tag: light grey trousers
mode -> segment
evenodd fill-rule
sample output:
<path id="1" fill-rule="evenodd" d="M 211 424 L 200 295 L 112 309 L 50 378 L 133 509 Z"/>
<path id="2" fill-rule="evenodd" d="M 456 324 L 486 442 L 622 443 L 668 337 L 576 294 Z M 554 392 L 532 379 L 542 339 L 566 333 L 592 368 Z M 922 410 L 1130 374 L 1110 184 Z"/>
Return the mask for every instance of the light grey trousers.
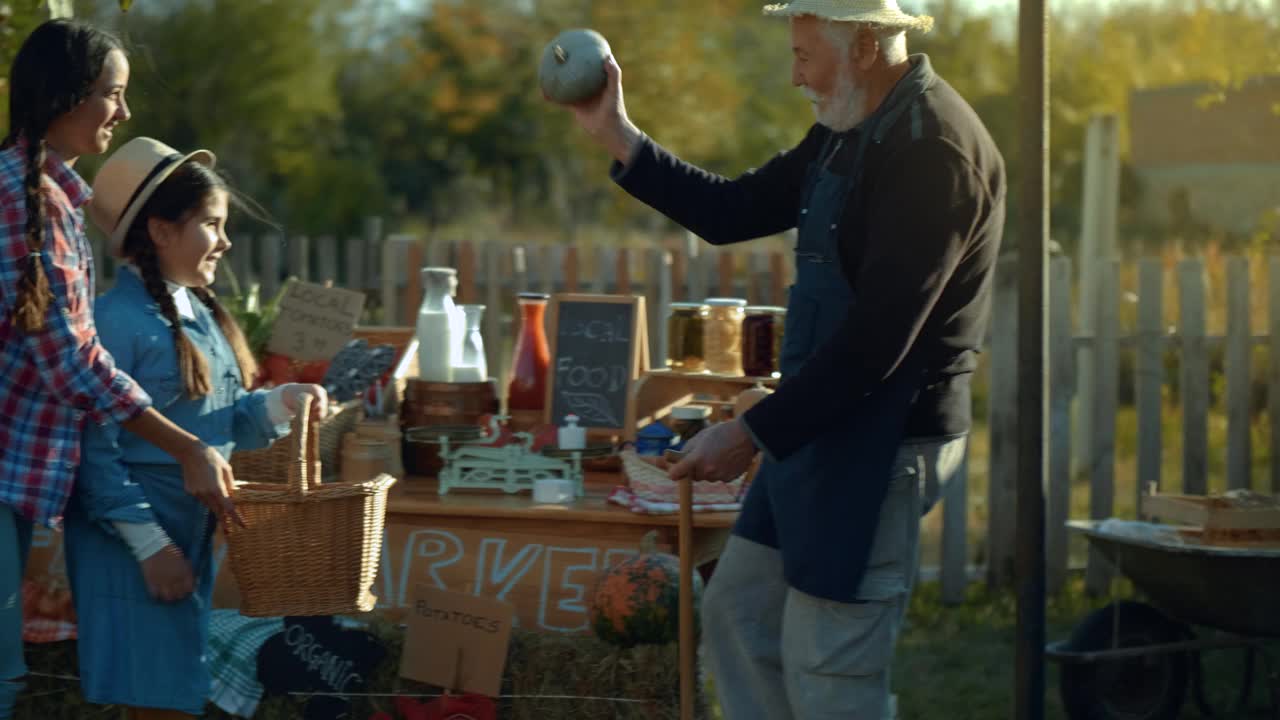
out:
<path id="1" fill-rule="evenodd" d="M 934 505 L 947 481 L 958 471 L 964 456 L 966 437 L 948 440 L 909 440 L 902 445 L 895 461 L 889 491 L 883 503 L 869 562 L 859 593 L 864 602 L 846 604 L 811 596 L 786 585 L 780 551 L 734 535 L 729 539 L 706 590 L 701 611 L 703 653 L 726 720 L 884 720 L 894 716 L 889 687 L 890 666 L 917 570 L 920 519 Z"/>

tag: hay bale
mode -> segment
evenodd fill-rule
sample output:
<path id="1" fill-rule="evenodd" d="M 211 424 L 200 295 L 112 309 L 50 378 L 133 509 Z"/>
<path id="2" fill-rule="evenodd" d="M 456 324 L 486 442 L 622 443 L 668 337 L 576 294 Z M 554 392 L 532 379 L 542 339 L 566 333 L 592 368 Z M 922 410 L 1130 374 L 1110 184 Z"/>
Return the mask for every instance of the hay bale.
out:
<path id="1" fill-rule="evenodd" d="M 598 701 L 545 700 L 516 698 L 510 701 L 508 712 L 502 716 L 513 720 L 558 720 L 562 718 L 639 719 L 679 717 L 679 669 L 677 645 L 643 645 L 623 650 L 587 636 L 567 636 L 520 632 L 514 635 L 506 673 L 512 695 L 565 695 L 616 698 L 641 701 L 625 703 Z M 706 717 L 706 699 L 700 696 L 695 703 L 697 717 Z"/>
<path id="2" fill-rule="evenodd" d="M 499 700 L 499 717 L 508 720 L 676 720 L 679 715 L 679 683 L 677 645 L 644 645 L 629 649 L 614 647 L 589 636 L 544 634 L 514 630 L 501 691 L 503 695 L 571 696 L 626 699 L 640 701 L 624 703 L 593 700 L 506 698 Z M 89 716 L 114 719 L 110 709 L 85 703 L 75 682 L 35 677 L 17 708 L 18 720 L 72 720 Z M 436 695 L 444 689 L 402 679 L 398 675 L 404 639 L 404 629 L 377 617 L 367 628 L 388 647 L 388 655 L 369 680 L 369 694 Z M 34 671 L 50 674 L 76 676 L 77 667 L 74 642 L 29 646 L 28 659 Z M 262 701 L 253 720 L 293 720 L 301 716 L 305 698 L 271 697 Z M 366 718 L 378 711 L 394 713 L 392 698 L 357 697 L 352 699 L 352 717 Z M 706 696 L 702 693 L 695 702 L 696 718 L 708 718 Z M 206 717 L 212 720 L 235 720 L 231 716 L 210 705 Z"/>
<path id="3" fill-rule="evenodd" d="M 110 714 L 102 715 L 102 707 L 88 704 L 82 697 L 77 680 L 64 679 L 78 677 L 78 660 L 75 640 L 61 642 L 32 644 L 26 645 L 26 659 L 30 673 L 39 673 L 28 676 L 25 689 L 15 708 L 15 719 L 20 720 L 79 720 L 96 714 L 108 720 L 114 720 L 115 716 Z M 62 677 L 47 677 L 51 675 Z"/>
<path id="4" fill-rule="evenodd" d="M 590 636 L 547 634 L 514 630 L 500 693 L 506 696 L 498 701 L 498 716 L 506 720 L 676 720 L 679 716 L 678 650 L 675 644 L 661 646 L 645 645 L 624 649 L 606 644 Z M 396 691 L 411 695 L 434 695 L 442 692 L 442 688 L 400 679 Z M 572 696 L 576 698 L 616 698 L 638 702 L 615 702 L 606 700 L 544 699 L 521 696 Z M 696 718 L 708 718 L 706 699 L 700 696 L 695 703 Z"/>
<path id="5" fill-rule="evenodd" d="M 498 700 L 499 716 L 505 720 L 676 720 L 679 715 L 678 651 L 676 644 L 620 649 L 588 636 L 551 635 L 518 630 L 513 632 L 501 693 L 507 696 L 567 696 L 626 699 L 639 701 L 625 703 L 595 700 L 541 699 L 522 697 L 509 697 Z M 445 689 L 400 678 L 398 674 L 404 635 L 402 629 L 379 620 L 370 630 L 386 643 L 390 653 L 370 681 L 368 692 L 426 696 L 439 695 Z M 254 720 L 284 720 L 301 716 L 302 699 L 272 698 L 262 703 Z M 378 711 L 394 712 L 391 698 L 353 698 L 352 717 L 367 717 Z M 695 703 L 697 718 L 708 718 L 706 698 L 700 696 Z M 209 717 L 229 720 L 229 716 L 215 712 Z"/>

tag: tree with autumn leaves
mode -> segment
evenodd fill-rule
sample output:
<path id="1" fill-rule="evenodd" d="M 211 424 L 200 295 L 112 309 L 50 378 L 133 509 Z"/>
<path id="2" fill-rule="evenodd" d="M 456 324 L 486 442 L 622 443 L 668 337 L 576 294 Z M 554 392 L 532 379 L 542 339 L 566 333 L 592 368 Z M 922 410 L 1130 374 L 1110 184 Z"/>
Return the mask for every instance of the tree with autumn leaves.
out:
<path id="1" fill-rule="evenodd" d="M 701 0 L 695 3 L 571 0 L 434 0 L 415 12 L 364 0 L 143 0 L 123 14 L 114 0 L 80 0 L 75 9 L 125 36 L 135 66 L 131 95 L 136 115 L 124 132 L 163 137 L 178 145 L 215 147 L 238 185 L 259 199 L 290 232 L 345 234 L 356 230 L 362 217 L 380 213 L 395 227 L 429 229 L 462 224 L 492 237 L 534 226 L 569 235 L 604 224 L 654 226 L 654 214 L 629 201 L 608 181 L 606 159 L 589 145 L 562 111 L 544 102 L 537 89 L 536 64 L 545 42 L 567 27 L 592 27 L 606 36 L 625 71 L 629 109 L 639 125 L 679 155 L 729 175 L 740 172 L 798 141 L 813 118 L 807 104 L 790 85 L 787 24 L 760 17 L 760 0 Z M 1094 112 L 1124 113 L 1132 89 L 1207 82 L 1204 105 L 1252 76 L 1280 72 L 1280 0 L 1168 0 L 1118 5 L 1106 11 L 1090 4 L 1055 3 L 1051 53 L 1052 185 L 1055 235 L 1070 246 L 1079 217 L 1084 127 Z M 938 20 L 933 34 L 910 40 L 974 106 L 1004 150 L 1016 189 L 1016 46 L 1011 19 L 975 14 L 960 0 L 915 3 Z M 11 57 L 27 20 L 38 0 L 14 1 L 0 57 Z M 1130 203 L 1138 190 L 1131 182 L 1122 189 Z"/>

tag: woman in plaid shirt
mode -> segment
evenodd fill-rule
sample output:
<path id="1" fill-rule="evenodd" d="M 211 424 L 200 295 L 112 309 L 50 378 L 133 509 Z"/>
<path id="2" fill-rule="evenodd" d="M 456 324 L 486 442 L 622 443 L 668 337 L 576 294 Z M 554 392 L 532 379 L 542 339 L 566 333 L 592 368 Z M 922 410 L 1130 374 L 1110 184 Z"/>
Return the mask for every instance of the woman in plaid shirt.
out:
<path id="1" fill-rule="evenodd" d="M 11 718 L 25 669 L 22 639 L 21 581 L 34 523 L 59 526 L 80 458 L 80 444 L 85 418 L 97 424 L 118 423 L 161 448 L 181 463 L 186 489 L 220 514 L 235 513 L 230 500 L 231 468 L 217 452 L 152 409 L 150 398 L 133 379 L 119 371 L 99 342 L 93 319 L 94 283 L 91 248 L 84 233 L 83 210 L 92 192 L 71 167 L 79 156 L 106 152 L 116 125 L 130 117 L 125 98 L 130 66 L 117 39 L 74 20 L 54 20 L 41 25 L 24 42 L 11 67 L 9 133 L 0 146 L 0 720 Z"/>

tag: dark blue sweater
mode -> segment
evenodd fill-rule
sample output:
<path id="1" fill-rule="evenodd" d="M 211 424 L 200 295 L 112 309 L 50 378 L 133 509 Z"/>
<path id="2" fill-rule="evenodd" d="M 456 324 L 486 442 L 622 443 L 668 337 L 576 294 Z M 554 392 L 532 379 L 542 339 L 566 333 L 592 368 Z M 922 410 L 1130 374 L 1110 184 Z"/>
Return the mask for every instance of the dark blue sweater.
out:
<path id="1" fill-rule="evenodd" d="M 909 356 L 920 359 L 931 377 L 914 405 L 907 427 L 908 437 L 948 437 L 968 432 L 971 422 L 969 383 L 989 320 L 992 279 L 1004 223 L 1006 183 L 1003 159 L 980 119 L 967 103 L 930 68 L 927 56 L 915 55 L 913 73 L 929 83 L 912 112 L 906 113 L 866 150 L 858 201 L 847 203 L 840 236 L 842 269 L 859 301 L 851 306 L 841 329 L 798 373 L 783 380 L 778 391 L 752 408 L 744 418 L 764 451 L 781 460 L 827 429 L 839 425 L 850 404 L 865 398 Z M 776 234 L 796 226 L 805 171 L 832 131 L 814 124 L 800 144 L 734 179 L 719 176 L 682 161 L 646 137 L 626 166 L 614 163 L 610 174 L 623 189 L 714 245 L 724 245 Z M 852 172 L 859 129 L 855 127 L 830 166 L 835 172 Z"/>

